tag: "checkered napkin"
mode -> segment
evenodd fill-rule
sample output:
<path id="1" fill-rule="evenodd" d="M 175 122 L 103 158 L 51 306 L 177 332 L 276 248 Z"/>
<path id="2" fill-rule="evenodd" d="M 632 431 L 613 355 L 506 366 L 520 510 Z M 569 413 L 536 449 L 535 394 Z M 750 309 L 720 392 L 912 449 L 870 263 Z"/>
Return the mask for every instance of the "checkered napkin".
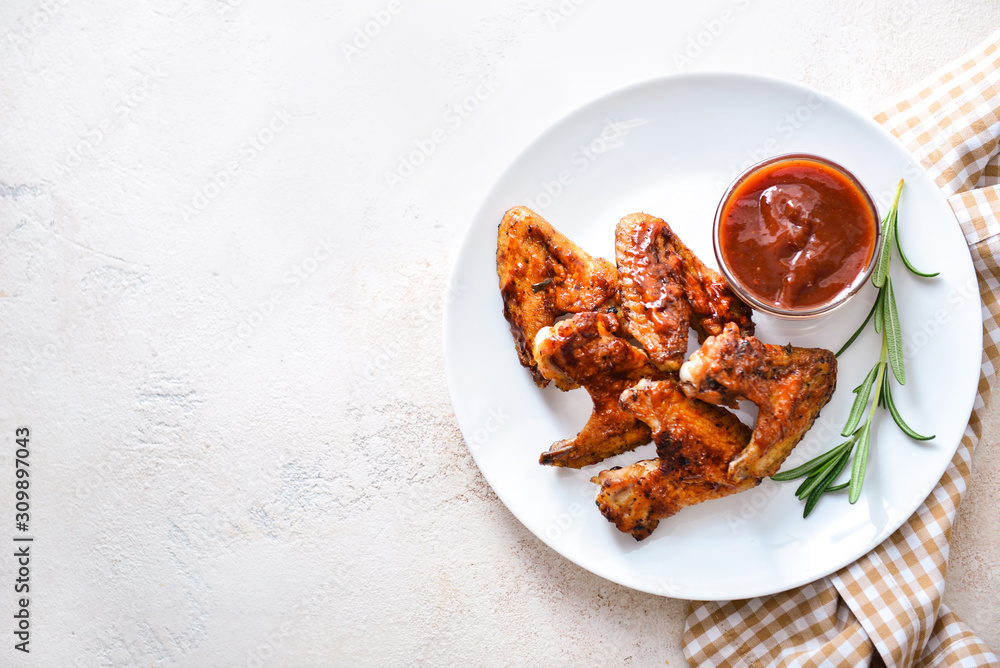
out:
<path id="1" fill-rule="evenodd" d="M 740 601 L 692 603 L 683 638 L 684 652 L 692 666 L 762 667 L 767 666 L 1000 666 L 1000 659 L 942 602 L 952 526 L 958 506 L 968 486 L 973 450 L 982 435 L 982 422 L 1000 366 L 1000 130 L 1000 35 L 998 31 L 971 53 L 937 73 L 876 114 L 875 119 L 895 135 L 923 164 L 948 198 L 969 245 L 983 301 L 984 351 L 978 394 L 961 445 L 939 483 L 915 514 L 876 549 L 842 570 L 802 587 L 771 596 Z"/>

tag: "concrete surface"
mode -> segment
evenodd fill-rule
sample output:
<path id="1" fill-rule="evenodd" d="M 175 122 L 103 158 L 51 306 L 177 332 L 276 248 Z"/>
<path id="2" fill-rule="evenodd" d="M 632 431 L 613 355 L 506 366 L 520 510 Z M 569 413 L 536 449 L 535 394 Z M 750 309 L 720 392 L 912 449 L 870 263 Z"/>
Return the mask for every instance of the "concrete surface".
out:
<path id="1" fill-rule="evenodd" d="M 759 0 L 677 3 L 582 0 L 450 2 L 405 0 L 333 3 L 202 0 L 146 3 L 14 0 L 0 7 L 0 434 L 0 506 L 14 526 L 14 428 L 30 427 L 30 572 L 30 656 L 13 649 L 14 557 L 0 557 L 1 665 L 73 666 L 344 665 L 681 665 L 680 639 L 687 603 L 630 591 L 589 574 L 546 548 L 510 515 L 481 478 L 454 423 L 443 375 L 440 313 L 448 275 L 467 222 L 499 173 L 532 138 L 576 106 L 626 84 L 680 70 L 737 70 L 801 80 L 864 110 L 961 54 L 996 28 L 1000 7 L 995 0 L 795 3 Z M 1000 648 L 1000 511 L 991 497 L 1000 479 L 996 411 L 976 457 L 975 479 L 956 526 L 946 600 L 993 648 Z M 402 181 L 388 183 L 385 173 L 433 136 L 435 150 Z M 688 42 L 715 25 L 697 56 L 682 61 Z M 448 110 L 479 92 L 476 110 L 461 118 Z"/>

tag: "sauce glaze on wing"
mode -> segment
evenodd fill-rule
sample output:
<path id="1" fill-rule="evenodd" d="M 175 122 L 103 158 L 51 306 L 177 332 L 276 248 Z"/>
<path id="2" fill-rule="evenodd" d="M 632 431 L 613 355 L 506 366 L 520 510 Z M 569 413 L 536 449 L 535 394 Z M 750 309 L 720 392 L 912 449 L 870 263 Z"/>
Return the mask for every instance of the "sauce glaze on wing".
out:
<path id="1" fill-rule="evenodd" d="M 640 461 L 625 467 L 603 471 L 591 480 L 600 485 L 596 500 L 601 513 L 621 531 L 632 534 L 638 541 L 646 538 L 656 527 L 660 520 L 675 514 L 685 507 L 744 491 L 757 485 L 760 480 L 752 477 L 738 482 L 729 478 L 729 463 L 746 448 L 751 438 L 751 430 L 726 409 L 687 397 L 673 380 L 654 381 L 644 380 L 624 391 L 620 399 L 621 407 L 650 426 L 657 451 L 657 459 Z"/>
<path id="2" fill-rule="evenodd" d="M 615 267 L 604 259 L 591 257 L 540 216 L 527 208 L 518 206 L 507 211 L 499 225 L 496 262 L 505 317 L 510 325 L 520 363 L 531 371 L 535 384 L 543 388 L 549 381 L 537 370 L 533 348 L 535 337 L 540 329 L 554 324 L 557 317 L 565 314 L 587 312 L 618 312 L 618 276 Z"/>
<path id="3" fill-rule="evenodd" d="M 676 371 L 681 365 L 687 352 L 688 326 L 695 328 L 701 342 L 709 336 L 721 333 L 726 322 L 736 323 L 743 334 L 752 334 L 754 330 L 750 308 L 735 296 L 719 273 L 707 267 L 674 233 L 664 220 L 647 214 L 638 213 L 625 216 L 617 225 L 615 242 L 622 315 L 626 332 L 640 342 L 649 354 L 654 364 L 663 371 Z"/>
<path id="4" fill-rule="evenodd" d="M 831 351 L 819 348 L 804 348 L 766 344 L 753 337 L 741 337 L 735 324 L 729 324 L 721 334 L 708 339 L 681 368 L 680 375 L 684 392 L 691 396 L 713 403 L 734 406 L 739 399 L 746 399 L 756 404 L 759 410 L 751 441 L 745 450 L 730 463 L 729 472 L 732 480 L 741 480 L 751 477 L 763 478 L 776 473 L 787 456 L 810 428 L 822 409 L 830 400 L 836 387 L 837 359 Z"/>
<path id="5" fill-rule="evenodd" d="M 540 464 L 577 468 L 596 463 L 608 457 L 634 448 L 651 440 L 649 427 L 619 405 L 621 393 L 644 377 L 665 377 L 649 361 L 644 352 L 616 335 L 620 326 L 614 315 L 584 312 L 539 331 L 535 346 L 535 356 L 540 372 L 565 391 L 580 386 L 587 390 L 593 403 L 593 411 L 587 423 L 575 437 L 555 442 L 539 459 Z"/>

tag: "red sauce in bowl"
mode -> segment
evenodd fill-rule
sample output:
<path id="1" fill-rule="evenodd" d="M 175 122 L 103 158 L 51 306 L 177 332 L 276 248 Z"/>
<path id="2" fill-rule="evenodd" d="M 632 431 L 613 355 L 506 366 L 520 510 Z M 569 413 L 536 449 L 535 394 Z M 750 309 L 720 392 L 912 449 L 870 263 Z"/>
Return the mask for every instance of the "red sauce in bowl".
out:
<path id="1" fill-rule="evenodd" d="M 793 155 L 771 159 L 745 172 L 730 188 L 720 205 L 716 221 L 716 249 L 719 262 L 734 288 L 753 303 L 781 312 L 826 310 L 857 290 L 867 278 L 874 264 L 879 228 L 875 207 L 867 193 L 855 177 L 838 165 L 817 156 Z"/>

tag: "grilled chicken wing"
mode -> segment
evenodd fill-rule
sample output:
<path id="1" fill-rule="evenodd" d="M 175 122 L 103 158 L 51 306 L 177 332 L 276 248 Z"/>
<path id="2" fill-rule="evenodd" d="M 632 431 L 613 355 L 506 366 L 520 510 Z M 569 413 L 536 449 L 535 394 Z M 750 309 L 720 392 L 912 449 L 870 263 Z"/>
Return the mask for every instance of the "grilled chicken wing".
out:
<path id="1" fill-rule="evenodd" d="M 784 460 L 811 426 L 833 394 L 836 384 L 837 359 L 831 351 L 817 348 L 802 348 L 765 344 L 753 337 L 741 337 L 737 325 L 730 323 L 720 335 L 709 338 L 681 369 L 680 375 L 684 391 L 689 395 L 712 403 L 735 406 L 738 399 L 745 398 L 758 406 L 759 414 L 749 446 L 729 465 L 730 478 L 739 481 L 751 477 L 762 478 L 775 474 Z"/>
<path id="2" fill-rule="evenodd" d="M 584 312 L 539 331 L 534 348 L 538 371 L 564 391 L 583 385 L 590 395 L 594 406 L 593 413 L 584 427 L 574 438 L 558 441 L 540 456 L 540 464 L 577 468 L 598 462 L 608 457 L 634 448 L 650 440 L 650 428 L 620 408 L 618 401 L 624 389 L 645 377 L 663 376 L 649 362 L 644 352 L 615 335 L 620 326 L 614 315 Z"/>
<path id="3" fill-rule="evenodd" d="M 753 334 L 751 310 L 731 292 L 721 275 L 706 266 L 679 239 L 664 220 L 647 214 L 637 213 L 623 217 L 616 228 L 616 257 L 625 330 L 642 344 L 657 367 L 665 371 L 677 371 L 686 355 L 689 325 L 695 329 L 701 342 L 708 336 L 720 334 L 726 322 L 735 322 L 744 334 Z"/>
<path id="4" fill-rule="evenodd" d="M 638 541 L 646 538 L 656 527 L 659 520 L 673 515 L 685 507 L 752 488 L 760 482 L 758 478 L 748 478 L 740 482 L 729 480 L 728 465 L 750 442 L 751 430 L 726 409 L 687 397 L 676 382 L 643 380 L 620 395 L 620 406 L 650 426 L 658 455 L 657 459 L 641 461 L 625 467 L 603 471 L 591 481 L 600 485 L 596 502 L 603 515 L 622 532 L 631 533 Z"/>
<path id="5" fill-rule="evenodd" d="M 542 388 L 549 383 L 537 369 L 533 356 L 533 345 L 537 332 L 544 327 L 551 326 L 559 315 L 589 311 L 604 312 L 617 312 L 618 271 L 608 261 L 590 256 L 554 228 L 540 216 L 525 207 L 515 207 L 506 212 L 499 227 L 497 250 L 497 269 L 505 316 L 513 333 L 520 363 L 530 370 L 536 384 Z"/>

